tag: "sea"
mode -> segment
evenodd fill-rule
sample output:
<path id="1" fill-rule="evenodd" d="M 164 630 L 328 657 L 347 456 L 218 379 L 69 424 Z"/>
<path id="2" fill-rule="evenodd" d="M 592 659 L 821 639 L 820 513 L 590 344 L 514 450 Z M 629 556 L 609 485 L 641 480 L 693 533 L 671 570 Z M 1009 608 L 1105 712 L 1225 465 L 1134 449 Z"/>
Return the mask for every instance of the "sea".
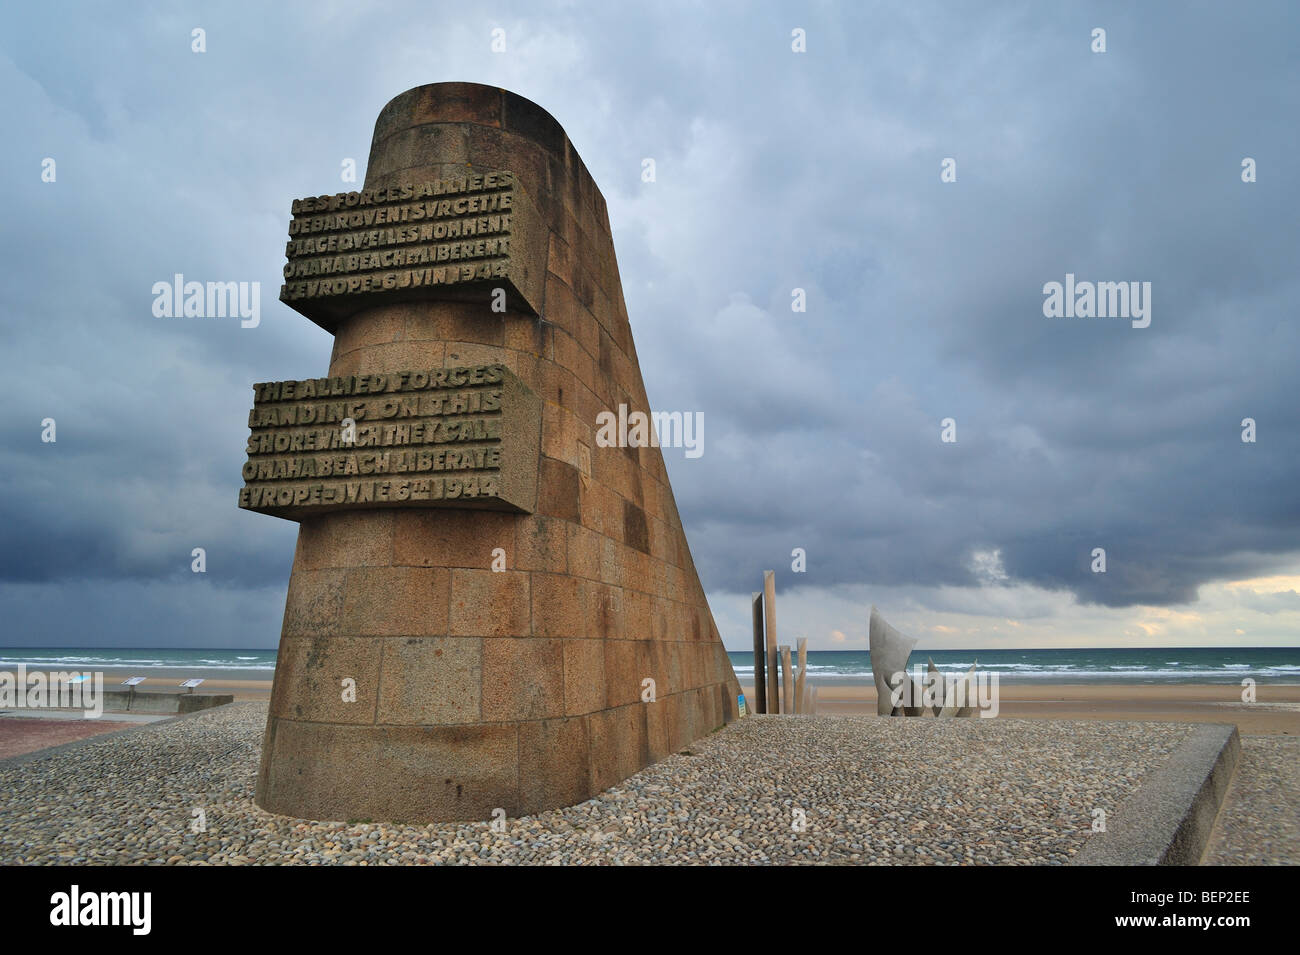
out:
<path id="1" fill-rule="evenodd" d="M 951 674 L 962 673 L 977 661 L 981 670 L 996 671 L 1002 683 L 1238 683 L 1248 677 L 1261 684 L 1300 684 L 1300 648 L 1138 648 L 1078 649 L 915 650 L 908 667 L 924 666 L 931 657 L 940 671 Z M 12 670 L 21 663 L 29 670 L 103 670 L 115 675 L 238 680 L 270 680 L 277 660 L 275 649 L 47 648 L 0 647 L 0 670 Z M 870 654 L 864 650 L 821 650 L 808 652 L 809 675 L 818 684 L 861 684 L 871 681 Z M 729 656 L 738 677 L 745 682 L 753 677 L 752 651 L 730 651 Z"/>
<path id="2" fill-rule="evenodd" d="M 962 674 L 975 662 L 982 671 L 998 672 L 1000 684 L 1054 683 L 1069 684 L 1104 683 L 1160 684 L 1197 683 L 1238 683 L 1250 677 L 1258 684 L 1300 684 L 1300 647 L 1232 648 L 1197 647 L 1193 648 L 1147 648 L 913 650 L 907 668 L 927 667 L 927 660 L 932 658 L 937 669 L 946 674 Z M 866 650 L 808 651 L 809 678 L 820 684 L 860 684 L 871 681 L 870 654 Z M 730 651 L 729 656 L 738 678 L 743 682 L 753 679 L 753 651 Z"/>
<path id="3" fill-rule="evenodd" d="M 12 671 L 21 663 L 30 671 L 103 671 L 107 675 L 125 678 L 131 676 L 184 679 L 197 678 L 208 680 L 272 680 L 277 654 L 276 649 L 183 649 L 161 648 L 54 648 L 0 647 L 0 671 Z"/>

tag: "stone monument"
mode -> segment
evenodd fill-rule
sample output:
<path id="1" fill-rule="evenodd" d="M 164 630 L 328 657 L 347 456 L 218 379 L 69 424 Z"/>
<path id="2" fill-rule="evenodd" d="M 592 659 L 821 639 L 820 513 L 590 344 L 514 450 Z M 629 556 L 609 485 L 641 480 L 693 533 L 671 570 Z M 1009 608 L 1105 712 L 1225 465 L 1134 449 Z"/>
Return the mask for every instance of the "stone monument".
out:
<path id="1" fill-rule="evenodd" d="M 976 709 L 965 701 L 974 698 L 975 664 L 962 677 L 944 677 L 930 658 L 925 681 L 918 681 L 907 673 L 907 664 L 917 640 L 902 633 L 888 623 L 873 604 L 869 621 L 869 644 L 871 664 L 877 697 L 877 714 L 884 716 L 924 716 L 927 712 L 937 718 L 970 717 Z M 930 702 L 927 706 L 926 689 L 930 688 Z"/>
<path id="2" fill-rule="evenodd" d="M 626 407 L 650 412 L 623 298 L 604 198 L 558 122 L 534 103 L 499 88 L 444 82 L 408 90 L 386 105 L 377 119 L 363 190 L 294 201 L 281 300 L 335 336 L 327 376 L 256 384 L 239 506 L 300 522 L 256 792 L 256 803 L 272 812 L 317 819 L 410 821 L 481 820 L 532 813 L 582 801 L 738 717 L 740 691 L 697 577 L 658 446 L 603 447 L 594 439 L 599 412 Z"/>

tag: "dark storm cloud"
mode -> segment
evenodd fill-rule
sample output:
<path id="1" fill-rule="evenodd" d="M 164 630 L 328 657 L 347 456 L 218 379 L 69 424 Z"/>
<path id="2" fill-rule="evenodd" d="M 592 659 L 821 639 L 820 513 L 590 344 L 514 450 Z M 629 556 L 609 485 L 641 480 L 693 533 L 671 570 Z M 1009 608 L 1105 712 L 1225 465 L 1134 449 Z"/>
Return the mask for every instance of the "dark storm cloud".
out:
<path id="1" fill-rule="evenodd" d="M 705 456 L 664 451 L 696 561 L 707 588 L 748 592 L 765 566 L 787 566 L 794 546 L 809 552 L 808 586 L 978 584 L 975 554 L 998 552 L 1007 577 L 1116 606 L 1189 600 L 1207 579 L 1263 571 L 1297 547 L 1296 234 L 1296 12 L 1287 6 L 1109 5 L 1086 12 L 1018 4 L 979 9 L 918 5 L 869 12 L 847 5 L 787 9 L 505 5 L 490 13 L 394 8 L 382 30 L 358 7 L 264 8 L 35 9 L 13 16 L 3 44 L 6 214 L 3 342 L 11 396 L 1 428 L 0 610 L 37 639 L 61 626 L 104 632 L 157 620 L 157 639 L 217 644 L 235 606 L 260 645 L 275 641 L 295 526 L 234 508 L 251 382 L 314 374 L 328 362 L 329 337 L 276 301 L 290 198 L 337 189 L 342 159 L 364 161 L 376 112 L 391 96 L 416 84 L 457 78 L 502 85 L 539 102 L 564 124 L 606 195 L 642 370 L 655 408 L 705 412 Z M 150 286 L 178 272 L 194 279 L 261 282 L 262 325 L 152 317 Z M 1041 286 L 1070 272 L 1082 279 L 1152 281 L 1153 323 L 1043 318 Z M 208 549 L 210 572 L 198 590 L 188 567 L 193 546 Z M 1240 182 L 1241 157 L 1259 160 L 1260 182 Z M 1092 27 L 1108 29 L 1108 53 L 1088 51 Z M 42 157 L 58 159 L 58 183 L 39 182 Z M 491 27 L 507 29 L 508 53 L 489 52 Z M 39 442 L 42 418 L 58 420 L 58 444 Z M 189 52 L 192 27 L 207 29 L 208 53 Z M 792 27 L 808 30 L 808 53 L 790 53 Z M 1239 422 L 1257 419 L 1259 443 L 1242 445 Z M 940 160 L 957 159 L 958 182 L 939 183 Z M 1088 570 L 1093 547 L 1107 548 L 1107 574 Z M 957 419 L 957 444 L 939 442 L 944 417 Z M 640 182 L 642 158 L 656 158 L 657 182 Z M 808 312 L 790 312 L 794 287 L 807 290 Z"/>
<path id="2" fill-rule="evenodd" d="M 1204 12 L 1190 23 L 1152 10 L 1141 18 L 1100 14 L 1085 23 L 979 22 L 947 38 L 927 71 L 875 59 L 870 72 L 899 79 L 890 96 L 864 100 L 853 83 L 837 84 L 795 110 L 772 110 L 767 137 L 746 147 L 774 169 L 784 154 L 800 185 L 777 194 L 755 177 L 737 189 L 766 205 L 736 230 L 746 236 L 797 232 L 810 211 L 829 231 L 808 255 L 780 240 L 774 258 L 804 266 L 786 271 L 787 289 L 811 275 L 821 287 L 808 316 L 792 316 L 762 269 L 737 267 L 756 299 L 767 295 L 784 346 L 741 359 L 746 369 L 717 389 L 666 340 L 654 356 L 679 369 L 668 392 L 692 392 L 711 415 L 709 452 L 699 462 L 671 461 L 672 473 L 697 552 L 708 585 L 742 593 L 758 579 L 751 561 L 781 567 L 797 545 L 811 554 L 807 584 L 972 583 L 971 554 L 999 549 L 1008 576 L 1115 606 L 1188 601 L 1206 579 L 1259 570 L 1296 547 L 1294 387 L 1296 273 L 1295 188 L 1284 166 L 1297 145 L 1293 128 L 1277 120 L 1295 110 L 1294 65 L 1277 21 Z M 1154 284 L 1154 321 L 1148 330 L 1109 320 L 1048 320 L 1042 316 L 1042 285 L 1068 273 L 1092 280 L 1146 280 Z M 737 398 L 732 379 L 747 373 L 756 390 L 783 379 L 791 355 L 821 366 L 838 410 L 857 418 L 790 432 L 751 395 Z M 1246 154 L 1275 167 L 1267 189 L 1241 183 L 1238 164 Z M 1095 23 L 1110 27 L 1111 53 L 1094 56 L 1079 39 Z M 658 316 L 702 296 L 656 285 Z M 1271 421 L 1267 442 L 1241 444 L 1240 420 Z M 938 184 L 939 158 L 958 158 L 958 184 Z M 939 444 L 939 421 L 957 419 L 958 444 Z M 727 434 L 762 435 L 769 434 L 728 455 Z M 1090 572 L 1095 546 L 1110 556 L 1106 575 Z M 852 211 L 858 235 L 841 234 L 846 209 Z M 874 127 L 890 132 L 884 144 L 863 132 Z M 701 308 L 685 324 L 714 322 Z M 928 94 L 908 97 L 913 82 Z"/>

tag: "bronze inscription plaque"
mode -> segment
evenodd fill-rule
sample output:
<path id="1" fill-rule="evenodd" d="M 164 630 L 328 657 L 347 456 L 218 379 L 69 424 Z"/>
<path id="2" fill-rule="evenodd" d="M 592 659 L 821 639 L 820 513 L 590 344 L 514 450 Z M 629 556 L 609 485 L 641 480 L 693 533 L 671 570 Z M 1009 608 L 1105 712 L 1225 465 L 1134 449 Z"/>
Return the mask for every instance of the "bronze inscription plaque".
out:
<path id="1" fill-rule="evenodd" d="M 501 364 L 256 383 L 239 507 L 293 519 L 328 510 L 382 507 L 463 507 L 533 511 L 536 501 L 541 412 L 540 399 Z"/>
<path id="2" fill-rule="evenodd" d="M 535 206 L 510 171 L 498 171 L 428 182 L 294 200 L 280 300 L 333 333 L 340 320 L 366 307 L 393 302 L 439 299 L 482 301 L 491 305 L 494 290 L 501 289 L 505 305 L 537 315 L 544 290 L 547 235 Z"/>

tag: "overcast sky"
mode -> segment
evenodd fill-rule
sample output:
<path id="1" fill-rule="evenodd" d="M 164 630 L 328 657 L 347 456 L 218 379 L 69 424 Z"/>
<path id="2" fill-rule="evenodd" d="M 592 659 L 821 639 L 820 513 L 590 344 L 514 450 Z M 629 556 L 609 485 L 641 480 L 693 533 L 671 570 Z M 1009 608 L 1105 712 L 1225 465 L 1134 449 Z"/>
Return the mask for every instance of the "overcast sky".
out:
<path id="1" fill-rule="evenodd" d="M 236 509 L 251 382 L 320 375 L 328 367 L 330 336 L 276 300 L 291 199 L 345 189 L 340 164 L 354 157 L 361 180 L 377 111 L 403 89 L 456 79 L 504 86 L 542 105 L 562 123 L 605 195 L 643 375 L 655 409 L 704 412 L 704 455 L 664 451 L 692 551 L 728 647 L 749 647 L 749 592 L 775 567 L 781 630 L 817 649 L 864 648 L 870 604 L 927 647 L 1300 644 L 1300 275 L 1299 8 L 1290 3 L 1212 4 L 844 4 L 410 4 L 374 14 L 361 3 L 41 5 L 6 10 L 1 40 L 5 279 L 0 289 L 7 397 L 0 425 L 0 644 L 267 647 L 277 643 L 297 524 Z M 192 280 L 261 282 L 262 323 L 154 317 L 152 286 L 178 272 Z M 1081 280 L 1151 282 L 1150 327 L 1119 319 L 1045 318 L 1043 286 L 1072 274 Z M 206 548 L 207 574 L 190 572 L 192 548 Z M 206 53 L 191 52 L 193 28 L 206 30 Z M 806 290 L 807 312 L 791 311 L 792 289 Z M 807 573 L 791 572 L 793 549 L 805 549 Z M 44 418 L 57 421 L 57 442 L 40 440 Z M 656 160 L 656 182 L 641 181 L 642 159 Z M 1106 549 L 1106 573 L 1093 573 L 1093 548 Z M 956 442 L 941 441 L 942 419 L 955 419 Z M 806 53 L 791 50 L 793 29 L 806 30 Z M 1257 441 L 1241 441 L 1245 417 L 1256 420 Z M 1242 182 L 1244 158 L 1256 161 L 1257 182 Z M 956 182 L 940 181 L 944 159 L 955 159 Z M 56 160 L 56 181 L 41 181 L 44 158 Z M 505 30 L 505 53 L 491 51 L 493 29 Z"/>

